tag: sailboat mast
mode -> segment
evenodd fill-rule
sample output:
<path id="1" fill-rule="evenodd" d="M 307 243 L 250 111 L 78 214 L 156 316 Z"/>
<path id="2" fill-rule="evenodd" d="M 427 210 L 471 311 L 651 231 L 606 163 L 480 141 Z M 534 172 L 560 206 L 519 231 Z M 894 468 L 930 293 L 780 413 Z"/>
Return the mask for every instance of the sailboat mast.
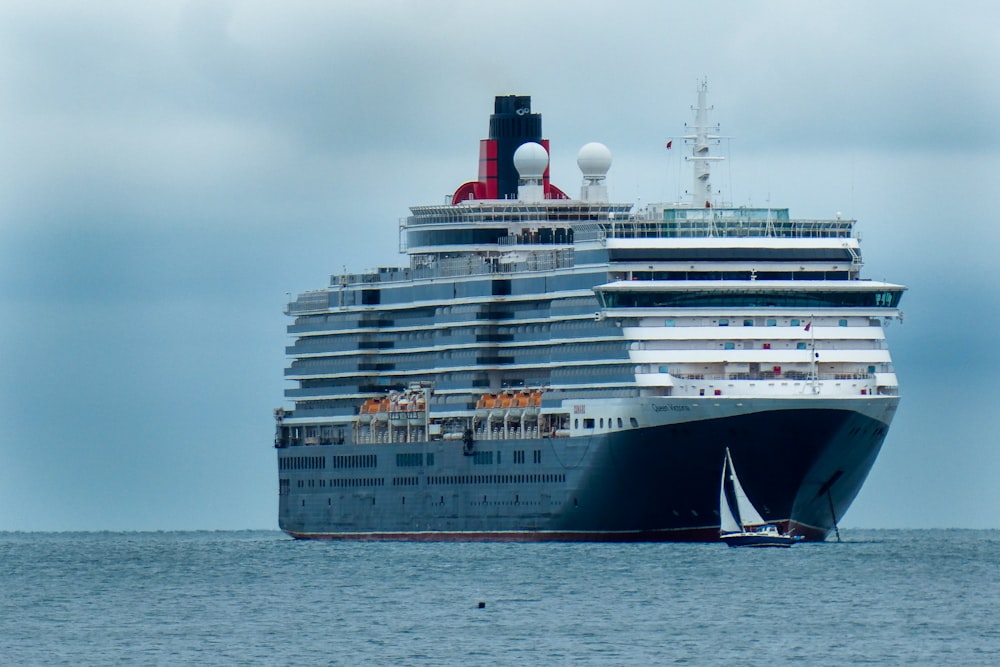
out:
<path id="1" fill-rule="evenodd" d="M 745 492 L 736 473 L 734 464 L 728 448 L 727 449 L 727 456 L 728 466 L 731 473 L 731 479 L 737 506 L 736 511 L 740 525 L 745 529 L 749 526 L 758 526 L 766 523 L 752 503 Z"/>
<path id="2" fill-rule="evenodd" d="M 742 531 L 742 524 L 739 519 L 737 510 L 735 514 L 730 498 L 729 493 L 727 493 L 727 486 L 731 487 L 734 477 L 734 473 L 732 469 L 730 456 L 728 448 L 726 448 L 726 455 L 722 469 L 722 477 L 720 483 L 720 530 L 724 533 L 733 533 Z"/>

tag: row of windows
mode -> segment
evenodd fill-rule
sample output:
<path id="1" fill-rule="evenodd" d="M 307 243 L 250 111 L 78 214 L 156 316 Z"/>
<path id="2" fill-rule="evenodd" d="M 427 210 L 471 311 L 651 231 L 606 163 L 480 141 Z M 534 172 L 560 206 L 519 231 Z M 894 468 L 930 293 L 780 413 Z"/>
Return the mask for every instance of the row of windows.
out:
<path id="1" fill-rule="evenodd" d="M 473 463 L 479 465 L 492 465 L 494 461 L 494 451 L 476 451 L 473 455 Z M 515 464 L 521 464 L 525 463 L 525 454 L 524 450 L 516 450 L 513 452 Z M 542 456 L 542 450 L 533 450 L 533 463 L 540 464 Z M 496 464 L 502 463 L 502 451 L 496 451 L 495 454 Z"/>
<path id="2" fill-rule="evenodd" d="M 322 488 L 328 486 L 334 488 L 350 488 L 373 487 L 379 487 L 384 486 L 385 482 L 384 478 L 335 478 L 330 480 L 322 479 L 318 480 L 318 486 Z M 299 480 L 296 485 L 300 488 L 309 487 L 313 487 L 317 484 L 317 480 L 308 480 L 308 484 L 303 480 Z"/>
<path id="3" fill-rule="evenodd" d="M 472 348 L 413 353 L 403 352 L 389 356 L 360 356 L 356 354 L 338 357 L 322 357 L 294 360 L 290 370 L 290 374 L 306 374 L 314 372 L 343 373 L 358 371 L 392 371 L 421 370 L 443 364 L 458 366 L 485 363 L 543 363 L 552 360 L 574 360 L 624 356 L 624 342 L 596 342 L 581 341 L 565 343 L 561 342 L 530 346 L 511 345 L 500 348 L 485 345 Z M 540 342 L 549 342 L 547 338 Z"/>
<path id="4" fill-rule="evenodd" d="M 358 341 L 371 334 L 354 332 L 339 334 L 337 330 L 398 327 L 427 327 L 427 332 L 433 332 L 435 324 L 473 325 L 476 319 L 496 319 L 496 308 L 503 306 L 504 317 L 517 319 L 534 318 L 548 318 L 550 314 L 567 316 L 587 314 L 594 307 L 594 297 L 550 297 L 545 300 L 545 294 L 552 291 L 552 286 L 539 285 L 531 292 L 543 299 L 506 302 L 502 303 L 488 297 L 477 303 L 460 306 L 438 306 L 434 308 L 411 308 L 395 310 L 390 318 L 384 312 L 378 319 L 359 312 L 341 312 L 300 316 L 288 328 L 289 333 L 317 332 L 330 330 L 333 335 L 357 337 Z M 594 284 L 604 281 L 587 275 L 576 277 L 582 284 L 573 286 L 559 286 L 565 288 L 588 289 Z M 408 298 L 403 301 L 409 304 L 414 299 Z M 399 332 L 405 334 L 416 332 Z"/>
<path id="5" fill-rule="evenodd" d="M 292 457 L 279 458 L 279 470 L 305 470 L 326 469 L 326 460 L 324 456 L 294 456 Z"/>
<path id="6" fill-rule="evenodd" d="M 430 476 L 426 478 L 426 485 L 530 484 L 539 483 L 566 483 L 566 473 L 537 473 L 535 474 L 497 474 L 475 475 L 452 475 Z M 348 478 L 344 479 L 334 478 L 335 479 L 297 480 L 297 488 L 362 488 L 381 487 L 385 485 L 385 478 Z M 392 477 L 392 486 L 418 486 L 420 482 L 418 476 Z M 288 495 L 291 481 L 282 478 L 279 482 L 279 494 Z"/>
<path id="7" fill-rule="evenodd" d="M 565 483 L 567 476 L 563 473 L 539 473 L 535 474 L 498 474 L 476 475 L 457 475 L 429 476 L 427 480 L 427 485 L 458 485 L 481 484 L 516 484 L 539 483 Z"/>
<path id="8" fill-rule="evenodd" d="M 426 346 L 433 345 L 435 336 L 448 336 L 455 339 L 448 342 L 449 345 L 466 345 L 477 342 L 500 342 L 518 340 L 543 340 L 568 336 L 570 332 L 585 331 L 591 336 L 594 329 L 602 327 L 591 318 L 586 320 L 564 320 L 535 324 L 479 326 L 457 329 L 439 326 L 435 331 L 418 331 L 387 334 L 392 340 L 357 342 L 348 338 L 340 339 L 330 336 L 324 336 L 314 340 L 310 337 L 300 338 L 296 345 L 286 350 L 291 354 L 326 351 L 354 353 L 358 350 L 394 350 L 414 356 L 419 353 L 409 353 L 408 348 L 417 347 L 406 345 L 406 341 L 426 341 Z M 452 349 L 451 354 L 457 357 L 463 353 L 463 349 Z M 470 346 L 465 354 L 474 354 L 476 348 Z"/>
<path id="9" fill-rule="evenodd" d="M 723 349 L 728 350 L 736 350 L 736 342 L 727 341 L 721 344 Z M 796 350 L 802 350 L 809 349 L 807 343 L 803 341 L 796 342 Z M 754 349 L 753 341 L 745 341 L 742 345 L 742 349 Z M 770 343 L 762 343 L 761 349 L 770 350 L 773 345 Z"/>
<path id="10" fill-rule="evenodd" d="M 423 466 L 425 460 L 424 453 L 400 453 L 396 454 L 396 463 L 397 467 L 418 467 Z M 426 462 L 428 466 L 434 466 L 434 453 L 428 453 L 426 457 Z"/>
<path id="11" fill-rule="evenodd" d="M 682 291 L 630 291 L 626 292 L 606 291 L 598 292 L 605 308 L 705 307 L 726 308 L 769 308 L 776 307 L 799 308 L 856 307 L 897 308 L 902 291 L 867 292 L 859 291 L 796 291 L 762 290 L 754 291 L 732 290 L 686 290 Z"/>
<path id="12" fill-rule="evenodd" d="M 587 274 L 544 276 L 514 279 L 508 278 L 491 278 L 489 272 L 501 271 L 506 273 L 520 266 L 530 271 L 561 261 L 557 253 L 544 253 L 526 257 L 524 263 L 502 264 L 496 260 L 458 262 L 464 266 L 457 270 L 473 275 L 479 274 L 483 278 L 470 280 L 455 280 L 450 275 L 448 279 L 419 284 L 410 283 L 408 277 L 399 277 L 405 282 L 391 286 L 387 285 L 361 289 L 349 288 L 330 293 L 330 306 L 351 308 L 360 305 L 409 306 L 416 302 L 431 303 L 449 302 L 458 299 L 474 299 L 489 302 L 491 297 L 504 296 L 536 296 L 549 299 L 553 293 L 587 289 L 606 281 L 606 274 L 602 272 Z M 364 320 L 354 317 L 354 312 L 344 314 L 359 322 Z M 429 306 L 422 306 L 419 311 L 422 315 Z M 433 268 L 426 277 L 435 277 Z M 326 307 L 320 301 L 318 307 Z M 414 312 L 410 308 L 403 312 Z"/>
<path id="13" fill-rule="evenodd" d="M 594 429 L 596 424 L 598 428 L 605 428 L 605 418 L 598 419 L 594 418 L 583 418 L 583 428 L 588 429 Z M 628 417 L 631 427 L 638 428 L 638 420 L 634 417 Z M 614 428 L 614 423 L 611 417 L 606 419 L 607 428 Z M 617 428 L 623 428 L 623 418 L 617 417 Z M 580 424 L 579 418 L 574 418 L 574 428 L 579 428 Z"/>
<path id="14" fill-rule="evenodd" d="M 362 455 L 335 455 L 331 457 L 332 461 L 331 467 L 335 469 L 354 468 L 373 468 L 377 467 L 377 455 L 373 454 L 364 454 Z"/>
<path id="15" fill-rule="evenodd" d="M 849 271 L 760 271 L 744 270 L 739 271 L 634 271 L 631 275 L 633 280 L 680 281 L 687 280 L 696 281 L 711 280 L 788 280 L 808 281 L 823 280 L 846 280 L 850 279 Z"/>
<path id="16" fill-rule="evenodd" d="M 751 327 L 755 325 L 755 320 L 752 318 L 743 318 L 742 325 L 746 327 Z M 719 318 L 718 322 L 718 326 L 723 327 L 731 325 L 729 318 Z M 766 326 L 771 327 L 777 326 L 777 318 L 767 318 L 765 322 Z M 803 322 L 799 319 L 791 319 L 788 326 L 795 327 L 801 327 Z M 844 327 L 848 327 L 848 319 L 840 319 L 837 326 Z M 675 326 L 675 320 L 669 319 L 665 321 L 665 326 L 670 327 Z"/>
<path id="17" fill-rule="evenodd" d="M 832 263 L 853 261 L 848 248 L 755 248 L 751 247 L 707 248 L 645 248 L 615 248 L 610 251 L 611 260 L 617 262 L 643 262 L 670 261 L 703 263 L 708 262 L 744 262 L 748 263 L 771 262 L 788 262 L 792 263 L 813 262 Z"/>
<path id="18" fill-rule="evenodd" d="M 326 458 L 322 456 L 296 456 L 279 458 L 279 470 L 307 470 L 326 469 Z M 377 454 L 365 454 L 363 455 L 335 455 L 331 457 L 331 467 L 335 469 L 366 468 L 377 468 Z M 396 467 L 410 467 L 435 466 L 435 455 L 432 451 L 426 454 L 420 452 L 396 453 Z M 474 451 L 472 458 L 472 463 L 478 465 L 493 465 L 495 460 L 498 465 L 502 462 L 502 452 L 490 450 Z M 524 450 L 516 450 L 514 454 L 514 463 L 525 463 Z M 534 450 L 534 463 L 541 463 L 541 450 Z"/>

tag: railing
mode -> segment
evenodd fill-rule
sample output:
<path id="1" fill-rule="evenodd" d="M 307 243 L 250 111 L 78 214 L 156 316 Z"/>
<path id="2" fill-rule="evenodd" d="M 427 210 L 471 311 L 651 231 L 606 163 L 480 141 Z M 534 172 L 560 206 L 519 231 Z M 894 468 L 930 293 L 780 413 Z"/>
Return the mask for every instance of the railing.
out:
<path id="1" fill-rule="evenodd" d="M 411 207 L 412 214 L 401 226 L 405 227 L 438 224 L 525 223 L 552 222 L 589 222 L 606 220 L 611 216 L 620 216 L 627 219 L 632 204 L 592 203 L 558 199 L 537 203 L 502 202 L 498 203 L 477 203 L 472 205 Z"/>
<path id="2" fill-rule="evenodd" d="M 593 225 L 587 230 L 592 240 L 596 231 L 592 228 L 597 226 L 604 238 L 835 238 L 852 238 L 854 220 L 777 220 L 773 221 L 728 219 L 653 221 L 633 218 L 628 220 L 614 221 Z M 579 241 L 585 238 L 581 229 L 576 236 Z"/>
<path id="3" fill-rule="evenodd" d="M 818 373 L 815 377 L 806 371 L 790 371 L 778 373 L 767 371 L 762 371 L 755 373 L 696 374 L 686 374 L 672 375 L 673 379 L 687 381 L 810 381 L 814 380 L 819 381 L 864 381 L 873 380 L 876 375 L 867 373 Z"/>

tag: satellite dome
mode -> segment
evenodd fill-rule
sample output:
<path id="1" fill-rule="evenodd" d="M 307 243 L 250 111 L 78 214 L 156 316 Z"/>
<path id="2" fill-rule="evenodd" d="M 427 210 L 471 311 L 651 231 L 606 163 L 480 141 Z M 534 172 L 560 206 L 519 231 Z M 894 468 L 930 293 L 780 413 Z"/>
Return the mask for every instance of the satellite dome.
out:
<path id="1" fill-rule="evenodd" d="M 543 146 L 534 142 L 527 142 L 518 147 L 513 156 L 514 165 L 520 177 L 526 180 L 538 180 L 542 178 L 549 161 L 548 153 Z"/>
<path id="2" fill-rule="evenodd" d="M 596 142 L 591 142 L 583 146 L 580 150 L 577 157 L 577 163 L 585 179 L 604 179 L 610 168 L 612 160 L 611 152 L 604 144 Z"/>

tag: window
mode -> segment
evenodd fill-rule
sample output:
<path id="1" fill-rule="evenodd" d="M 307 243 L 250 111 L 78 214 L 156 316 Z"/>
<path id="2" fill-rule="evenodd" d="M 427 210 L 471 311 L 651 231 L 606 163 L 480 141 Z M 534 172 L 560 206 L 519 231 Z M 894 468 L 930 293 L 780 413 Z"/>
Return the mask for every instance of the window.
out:
<path id="1" fill-rule="evenodd" d="M 807 346 L 805 342 L 798 342 L 797 345 L 797 349 L 802 350 L 808 349 L 807 348 Z"/>
<path id="2" fill-rule="evenodd" d="M 584 421 L 584 429 L 593 429 L 595 426 L 595 419 L 591 418 L 585 418 Z"/>
<path id="3" fill-rule="evenodd" d="M 735 348 L 735 343 L 733 342 L 725 342 L 724 345 L 724 349 L 727 350 L 734 350 Z"/>
<path id="4" fill-rule="evenodd" d="M 847 327 L 848 325 L 848 321 L 845 319 L 840 319 L 839 322 L 839 326 L 842 327 Z"/>
<path id="5" fill-rule="evenodd" d="M 674 327 L 675 325 L 675 320 L 671 318 L 672 319 L 666 319 L 664 322 L 664 326 L 667 327 Z"/>
<path id="6" fill-rule="evenodd" d="M 618 428 L 622 428 L 623 426 L 623 421 L 621 417 L 618 417 L 617 420 L 617 424 Z"/>
<path id="7" fill-rule="evenodd" d="M 718 326 L 722 327 L 723 326 L 728 326 L 729 324 L 729 320 L 725 318 L 720 318 L 718 321 Z"/>
<path id="8" fill-rule="evenodd" d="M 743 320 L 743 326 L 749 327 L 754 326 L 754 320 L 749 318 Z"/>
<path id="9" fill-rule="evenodd" d="M 775 318 L 768 318 L 766 321 L 766 326 L 771 327 L 777 326 L 777 322 Z"/>
<path id="10" fill-rule="evenodd" d="M 796 327 L 800 326 L 800 320 L 798 319 L 792 319 L 790 322 L 790 326 Z"/>
<path id="11" fill-rule="evenodd" d="M 637 428 L 638 426 L 638 422 L 636 418 L 634 417 L 630 417 L 629 420 L 630 420 L 630 424 L 633 428 Z"/>

